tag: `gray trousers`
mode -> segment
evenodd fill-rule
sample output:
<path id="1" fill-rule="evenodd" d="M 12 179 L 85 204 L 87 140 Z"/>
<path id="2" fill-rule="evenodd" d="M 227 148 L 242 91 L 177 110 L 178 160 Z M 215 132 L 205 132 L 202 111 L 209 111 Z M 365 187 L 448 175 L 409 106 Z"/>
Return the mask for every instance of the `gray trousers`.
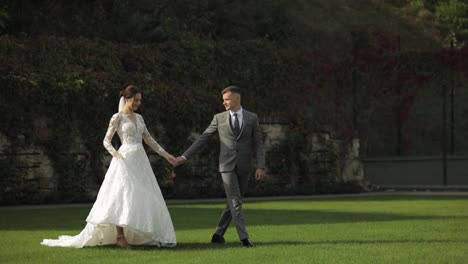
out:
<path id="1" fill-rule="evenodd" d="M 237 170 L 230 172 L 222 172 L 221 174 L 225 191 L 226 192 L 227 204 L 222 213 L 219 222 L 215 231 L 216 234 L 223 236 L 232 220 L 234 221 L 240 241 L 241 240 L 249 237 L 245 225 L 242 209 L 242 200 L 243 196 L 247 189 L 250 172 L 240 173 Z"/>

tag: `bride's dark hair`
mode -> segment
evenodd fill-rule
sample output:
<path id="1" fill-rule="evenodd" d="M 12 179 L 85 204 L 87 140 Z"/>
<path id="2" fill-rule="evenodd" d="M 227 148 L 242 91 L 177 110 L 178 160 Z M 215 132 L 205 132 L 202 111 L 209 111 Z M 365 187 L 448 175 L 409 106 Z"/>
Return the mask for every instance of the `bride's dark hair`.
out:
<path id="1" fill-rule="evenodd" d="M 132 85 L 128 85 L 127 87 L 120 92 L 120 96 L 122 96 L 126 99 L 132 98 L 133 97 L 137 94 L 140 93 L 141 95 L 141 89 L 136 86 Z"/>

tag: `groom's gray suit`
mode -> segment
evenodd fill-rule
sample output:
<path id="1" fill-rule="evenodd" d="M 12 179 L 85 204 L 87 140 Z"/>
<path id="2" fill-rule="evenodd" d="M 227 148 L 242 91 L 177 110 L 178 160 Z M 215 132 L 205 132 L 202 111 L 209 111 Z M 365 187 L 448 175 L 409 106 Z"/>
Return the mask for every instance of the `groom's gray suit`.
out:
<path id="1" fill-rule="evenodd" d="M 220 143 L 219 166 L 219 171 L 221 174 L 227 198 L 227 205 L 223 211 L 215 232 L 217 234 L 223 236 L 233 218 L 240 240 L 248 238 L 248 234 L 246 230 L 242 210 L 242 198 L 248 186 L 248 179 L 252 173 L 252 160 L 255 156 L 257 168 L 265 168 L 265 156 L 262 137 L 257 115 L 243 109 L 243 120 L 239 135 L 236 135 L 234 125 L 231 121 L 230 111 L 226 111 L 215 115 L 210 125 L 184 153 L 183 155 L 187 160 L 193 154 L 212 136 L 218 132 Z"/>

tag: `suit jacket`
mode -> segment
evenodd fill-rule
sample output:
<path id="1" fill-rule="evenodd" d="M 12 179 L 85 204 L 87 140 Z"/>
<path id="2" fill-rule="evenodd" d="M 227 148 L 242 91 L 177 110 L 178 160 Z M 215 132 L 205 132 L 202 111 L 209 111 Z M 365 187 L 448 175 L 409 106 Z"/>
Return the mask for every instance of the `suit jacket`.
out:
<path id="1" fill-rule="evenodd" d="M 265 153 L 263 143 L 261 130 L 259 124 L 257 115 L 243 109 L 243 122 L 240 134 L 236 137 L 231 124 L 229 110 L 215 115 L 211 123 L 208 127 L 184 153 L 183 156 L 188 159 L 192 155 L 197 152 L 200 147 L 214 134 L 218 133 L 220 143 L 219 166 L 219 171 L 224 172 L 233 171 L 237 167 L 238 171 L 246 173 L 250 171 L 252 167 L 252 158 L 255 156 L 257 168 L 265 168 Z"/>

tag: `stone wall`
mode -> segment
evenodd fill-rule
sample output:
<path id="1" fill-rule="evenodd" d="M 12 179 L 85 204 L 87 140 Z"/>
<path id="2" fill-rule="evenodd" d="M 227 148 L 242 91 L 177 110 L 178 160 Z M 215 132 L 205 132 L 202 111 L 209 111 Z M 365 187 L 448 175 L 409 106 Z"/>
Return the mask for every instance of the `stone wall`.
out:
<path id="1" fill-rule="evenodd" d="M 264 145 L 266 150 L 271 149 L 271 148 L 274 144 L 278 144 L 285 136 L 285 132 L 284 125 L 278 124 L 261 124 L 261 129 L 265 136 L 264 141 Z"/>
<path id="2" fill-rule="evenodd" d="M 7 163 L 15 162 L 12 165 L 15 172 L 14 175 L 4 175 L 0 178 L 0 187 L 2 196 L 11 191 L 12 186 L 5 189 L 5 180 L 10 180 L 14 177 L 16 182 L 20 185 L 15 188 L 20 188 L 25 192 L 35 194 L 33 199 L 37 199 L 41 200 L 50 195 L 54 195 L 57 190 L 59 177 L 58 173 L 55 171 L 51 161 L 46 153 L 39 147 L 32 145 L 25 147 L 15 147 L 13 154 L 9 150 L 11 144 L 5 136 L 0 133 L 0 161 L 4 161 L 3 166 Z M 277 124 L 262 124 L 261 127 L 265 136 L 264 141 L 266 149 L 270 149 L 272 145 L 279 143 L 285 136 L 283 125 Z M 82 148 L 80 142 L 76 142 L 77 149 L 75 153 L 70 153 L 65 155 L 72 155 L 77 163 L 83 164 L 79 169 L 86 170 L 88 157 Z M 48 138 L 49 132 L 47 128 L 45 120 L 39 119 L 35 122 L 36 134 L 39 140 Z M 111 156 L 106 154 L 102 156 L 103 166 L 102 170 L 105 172 L 111 160 Z M 204 164 L 207 166 L 213 166 L 213 163 L 201 162 L 192 162 L 197 165 L 190 171 L 199 169 L 200 164 Z M 89 196 L 92 197 L 96 195 L 96 187 L 89 191 Z M 24 137 L 19 134 L 18 139 L 19 142 L 24 141 Z M 150 161 L 155 162 L 156 156 L 150 155 Z M 13 173 L 11 170 L 6 173 Z"/>
<path id="3" fill-rule="evenodd" d="M 11 144 L 5 136 L 0 133 L 0 161 L 2 166 L 1 171 L 6 175 L 1 175 L 0 180 L 0 192 L 3 196 L 5 194 L 16 195 L 20 200 L 22 193 L 28 193 L 32 195 L 27 199 L 39 199 L 55 191 L 57 184 L 53 167 L 51 161 L 41 148 L 36 146 L 20 147 L 15 147 L 13 152 L 10 150 Z M 18 141 L 21 142 L 23 137 L 19 134 Z"/>
<path id="4" fill-rule="evenodd" d="M 305 162 L 306 169 L 303 175 L 294 175 L 295 179 L 303 178 L 298 184 L 311 183 L 315 184 L 319 179 L 330 178 L 337 182 L 358 182 L 365 183 L 363 166 L 359 158 L 359 139 L 354 139 L 348 144 L 341 140 L 332 138 L 329 133 L 311 133 L 307 138 L 308 152 L 303 154 L 304 159 L 293 162 Z M 29 199 L 38 200 L 30 203 L 41 202 L 55 195 L 57 191 L 60 175 L 54 168 L 51 160 L 41 148 L 33 145 L 26 147 L 16 147 L 14 152 L 9 151 L 11 144 L 4 135 L 0 135 L 0 162 L 4 161 L 0 166 L 9 166 L 14 169 L 14 175 L 2 175 L 0 182 L 1 196 L 13 190 L 6 188 L 5 180 L 17 182 L 15 188 L 19 188 L 26 193 L 34 193 Z M 274 146 L 280 144 L 287 136 L 287 127 L 282 124 L 260 124 L 264 135 L 264 142 L 267 153 L 267 158 Z M 62 154 L 78 165 L 72 167 L 79 171 L 73 173 L 81 174 L 86 173 L 91 174 L 89 166 L 89 157 L 77 138 L 75 153 Z M 193 161 L 193 168 L 188 169 L 194 174 L 199 170 L 216 167 L 214 159 Z M 268 169 L 264 181 L 273 183 L 276 171 Z M 103 164 L 102 171 L 106 171 L 111 159 L 111 155 L 102 155 Z M 91 199 L 96 196 L 98 187 L 89 185 L 88 197 Z M 46 138 L 48 133 L 46 128 L 38 130 L 38 136 Z M 154 162 L 157 157 L 150 155 L 150 161 Z M 38 128 L 45 127 L 38 121 Z M 20 134 L 18 141 L 22 140 Z M 8 164 L 7 161 L 15 164 Z M 7 173 L 12 173 L 12 169 Z M 82 186 L 81 182 L 77 184 Z"/>

